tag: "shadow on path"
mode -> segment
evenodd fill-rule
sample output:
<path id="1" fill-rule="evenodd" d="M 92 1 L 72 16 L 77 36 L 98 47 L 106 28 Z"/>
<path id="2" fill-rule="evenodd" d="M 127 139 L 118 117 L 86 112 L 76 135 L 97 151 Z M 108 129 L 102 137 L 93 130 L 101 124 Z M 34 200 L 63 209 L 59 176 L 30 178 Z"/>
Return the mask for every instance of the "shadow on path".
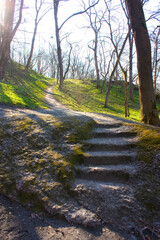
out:
<path id="1" fill-rule="evenodd" d="M 13 239 L 20 240 L 41 240 L 39 239 L 48 240 L 65 239 L 70 240 L 81 239 L 79 240 L 98 239 L 106 239 L 100 236 L 103 234 L 102 228 L 92 229 L 85 229 L 82 227 L 67 223 L 68 222 L 52 217 L 52 218 L 45 214 L 35 214 L 30 210 L 23 207 L 19 204 L 13 201 L 11 201 L 7 198 L 1 195 L 0 196 L 0 239 L 3 240 Z"/>

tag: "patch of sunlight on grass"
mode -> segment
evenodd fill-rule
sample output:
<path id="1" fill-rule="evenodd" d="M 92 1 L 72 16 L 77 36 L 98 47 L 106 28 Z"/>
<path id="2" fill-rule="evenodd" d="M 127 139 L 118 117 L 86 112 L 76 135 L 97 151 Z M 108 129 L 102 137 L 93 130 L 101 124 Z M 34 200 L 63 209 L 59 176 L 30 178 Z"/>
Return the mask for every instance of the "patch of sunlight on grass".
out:
<path id="1" fill-rule="evenodd" d="M 8 84 L 1 84 L 1 89 L 3 93 L 3 95 L 4 96 L 0 95 L 0 102 L 3 98 L 1 97 L 4 97 L 6 99 L 6 103 L 10 98 L 10 102 L 12 102 L 14 104 L 20 105 L 19 104 L 25 105 L 25 103 L 22 98 L 20 98 L 16 92 L 15 93 L 16 88 Z"/>
<path id="2" fill-rule="evenodd" d="M 41 75 L 35 71 L 34 71 L 30 69 L 29 70 L 27 74 L 24 70 L 24 66 L 19 64 L 15 62 L 11 62 L 8 66 L 7 72 L 5 78 L 0 84 L 0 102 L 8 104 L 21 106 L 33 109 L 36 108 L 46 108 L 49 106 L 45 103 L 44 99 L 45 95 L 45 90 L 55 82 L 55 80 Z"/>

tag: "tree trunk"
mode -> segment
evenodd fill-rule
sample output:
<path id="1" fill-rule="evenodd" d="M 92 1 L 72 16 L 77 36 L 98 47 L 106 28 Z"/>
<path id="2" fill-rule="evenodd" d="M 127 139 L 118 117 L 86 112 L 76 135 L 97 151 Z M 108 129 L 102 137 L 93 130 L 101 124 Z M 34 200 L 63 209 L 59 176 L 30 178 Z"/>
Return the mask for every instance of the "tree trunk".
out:
<path id="1" fill-rule="evenodd" d="M 133 100 L 133 36 L 132 36 L 130 24 L 129 25 L 129 97 L 132 102 Z"/>
<path id="2" fill-rule="evenodd" d="M 54 11 L 55 27 L 56 38 L 57 48 L 57 53 L 58 57 L 59 69 L 60 80 L 59 89 L 61 89 L 62 91 L 63 87 L 63 80 L 64 82 L 63 74 L 63 69 L 62 54 L 61 46 L 60 41 L 59 31 L 58 24 L 58 10 L 59 0 L 54 0 Z"/>
<path id="3" fill-rule="evenodd" d="M 27 63 L 25 69 L 26 73 L 27 72 L 31 64 L 31 62 L 33 54 L 35 40 L 37 31 L 38 24 L 36 23 L 36 19 L 35 21 L 35 26 L 32 40 L 30 52 L 29 59 L 28 57 Z"/>
<path id="4" fill-rule="evenodd" d="M 10 56 L 10 40 L 13 27 L 14 16 L 15 10 L 15 0 L 5 0 L 5 11 L 4 22 L 3 26 L 1 30 L 0 48 L 0 78 L 1 80 L 4 78 L 6 69 Z"/>
<path id="5" fill-rule="evenodd" d="M 151 63 L 151 49 L 149 37 L 147 29 L 144 15 L 141 0 L 126 0 L 126 4 L 128 9 L 130 21 L 134 36 L 136 46 L 137 56 L 137 66 L 138 70 L 139 86 L 140 103 L 141 107 L 141 121 L 145 123 L 150 124 L 156 125 L 160 123 L 156 107 L 156 105 L 153 88 L 152 70 Z"/>
<path id="6" fill-rule="evenodd" d="M 105 102 L 104 106 L 105 108 L 108 107 L 109 95 L 111 89 L 112 81 L 112 77 L 114 76 L 114 72 L 112 70 L 113 75 L 112 73 L 109 79 L 107 88 L 106 93 Z"/>
<path id="7" fill-rule="evenodd" d="M 159 29 L 156 37 L 155 44 L 155 49 L 154 64 L 154 89 L 158 88 L 157 87 L 157 74 L 158 70 L 157 72 L 158 68 L 157 70 L 158 62 L 158 40 L 160 33 L 160 27 Z"/>
<path id="8" fill-rule="evenodd" d="M 98 61 L 97 54 L 98 40 L 98 33 L 99 32 L 95 31 L 95 45 L 94 52 L 95 66 L 96 70 L 97 82 L 96 86 L 98 90 L 100 87 L 100 81 L 99 72 Z"/>
<path id="9" fill-rule="evenodd" d="M 124 75 L 124 84 L 125 98 L 125 116 L 126 118 L 129 117 L 129 112 L 128 97 L 128 90 L 127 75 L 127 71 L 123 69 L 124 68 L 120 65 L 122 71 Z"/>
<path id="10" fill-rule="evenodd" d="M 10 56 L 10 46 L 14 36 L 21 22 L 22 16 L 22 12 L 24 1 L 25 0 L 21 0 L 20 4 L 19 13 L 19 17 L 17 22 L 16 23 L 14 29 L 13 27 L 14 21 L 14 17 L 16 2 L 16 0 L 5 0 L 5 11 L 4 22 L 2 18 L 2 22 L 0 36 L 0 80 L 2 80 L 4 78 L 6 69 Z"/>

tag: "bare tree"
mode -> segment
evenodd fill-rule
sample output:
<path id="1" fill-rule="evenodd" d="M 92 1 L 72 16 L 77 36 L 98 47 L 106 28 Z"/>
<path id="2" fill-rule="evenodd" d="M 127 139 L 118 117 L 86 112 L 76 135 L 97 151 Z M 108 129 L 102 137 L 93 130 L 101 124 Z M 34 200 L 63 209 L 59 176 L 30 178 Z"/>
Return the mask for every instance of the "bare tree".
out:
<path id="1" fill-rule="evenodd" d="M 139 86 L 140 101 L 141 111 L 141 121 L 145 123 L 155 125 L 160 124 L 158 113 L 156 108 L 156 104 L 155 99 L 153 87 L 152 71 L 151 60 L 151 47 L 148 33 L 147 29 L 141 0 L 126 0 L 126 4 L 128 11 L 132 29 L 133 31 L 137 54 L 137 66 L 138 70 Z"/>
<path id="2" fill-rule="evenodd" d="M 61 25 L 59 28 L 58 21 L 58 15 L 59 3 L 62 1 L 69 1 L 67 0 L 53 0 L 54 10 L 55 29 L 56 39 L 57 47 L 57 51 L 59 66 L 60 82 L 59 87 L 62 91 L 63 87 L 63 83 L 65 78 L 64 73 L 63 67 L 62 54 L 61 44 L 60 35 L 60 31 L 66 22 L 73 17 L 77 16 L 78 15 L 82 14 L 86 12 L 91 8 L 98 4 L 99 0 L 91 5 L 89 7 L 82 11 L 77 12 L 68 17 Z"/>
<path id="3" fill-rule="evenodd" d="M 66 67 L 64 74 L 64 79 L 65 79 L 68 73 L 70 66 L 71 62 L 71 58 L 72 48 L 73 50 L 72 44 L 68 42 L 68 43 L 70 47 L 69 51 L 67 55 L 68 56 L 67 60 Z"/>
<path id="4" fill-rule="evenodd" d="M 15 16 L 16 0 L 5 0 L 5 6 L 3 6 L 4 12 L 4 16 L 1 12 L 2 22 L 0 25 L 0 80 L 2 80 L 3 79 L 5 75 L 6 67 L 8 63 L 10 56 L 10 47 L 11 43 L 20 24 L 22 19 L 22 11 L 24 3 L 24 0 L 22 0 L 20 1 L 19 10 L 19 14 L 18 19 L 16 22 L 16 24 L 14 24 Z"/>
<path id="5" fill-rule="evenodd" d="M 105 41 L 103 40 L 104 41 L 100 41 L 101 46 L 100 59 L 100 75 L 102 76 L 103 82 L 101 88 L 101 95 L 103 92 L 104 88 L 107 81 L 107 78 L 109 74 L 112 61 L 115 54 L 115 50 L 114 49 L 109 51 L 108 53 L 109 57 L 109 62 L 106 56 L 104 48 L 106 47 L 105 45 Z"/>
<path id="6" fill-rule="evenodd" d="M 154 89 L 158 88 L 157 87 L 157 80 L 159 72 L 159 67 L 160 69 L 159 65 L 160 59 L 158 56 L 158 51 L 160 47 L 160 26 L 157 26 L 155 30 L 153 32 L 152 37 L 151 39 L 154 45 L 154 49 L 153 62 L 153 71 L 154 77 L 153 75 Z"/>
<path id="7" fill-rule="evenodd" d="M 121 5 L 124 13 L 126 17 L 128 26 L 129 38 L 129 96 L 130 100 L 133 100 L 133 36 L 131 26 L 129 19 L 129 18 L 128 14 L 124 5 L 125 4 L 125 0 L 119 0 L 121 1 Z"/>
<path id="8" fill-rule="evenodd" d="M 99 72 L 98 55 L 98 47 L 99 33 L 103 23 L 103 19 L 105 12 L 96 12 L 98 11 L 94 8 L 93 8 L 89 10 L 91 11 L 86 12 L 89 18 L 90 26 L 94 33 L 94 38 L 93 45 L 94 45 L 93 47 L 89 46 L 89 48 L 93 50 L 94 54 L 95 67 L 96 71 L 97 81 L 96 87 L 99 88 L 100 88 L 100 76 Z M 94 10 L 92 13 L 92 9 Z"/>
<path id="9" fill-rule="evenodd" d="M 36 14 L 34 23 L 34 27 L 33 36 L 32 38 L 30 51 L 26 66 L 25 67 L 25 71 L 29 71 L 28 70 L 30 66 L 33 54 L 35 41 L 37 32 L 38 26 L 40 22 L 43 18 L 51 9 L 51 8 L 52 7 L 48 6 L 42 11 L 42 14 L 41 12 L 42 8 L 45 3 L 45 0 L 35 0 L 35 8 Z"/>
<path id="10" fill-rule="evenodd" d="M 128 117 L 129 113 L 128 108 L 128 93 L 127 76 L 127 70 L 124 69 L 120 61 L 120 58 L 122 54 L 128 38 L 129 34 L 129 32 L 127 35 L 123 43 L 119 54 L 118 51 L 118 45 L 122 37 L 120 36 L 119 35 L 119 39 L 115 42 L 114 38 L 113 33 L 111 22 L 111 11 L 106 1 L 105 0 L 105 4 L 107 8 L 108 14 L 108 21 L 106 18 L 105 21 L 109 28 L 110 36 L 108 37 L 110 40 L 114 48 L 114 50 L 116 54 L 117 59 L 114 67 L 111 73 L 108 84 L 107 93 L 106 91 L 105 107 L 109 106 L 108 105 L 108 99 L 111 86 L 113 76 L 117 69 L 118 65 L 119 64 L 122 71 L 124 75 L 125 81 L 125 117 Z"/>
<path id="11" fill-rule="evenodd" d="M 56 78 L 58 70 L 58 62 L 56 49 L 54 45 L 50 43 L 49 44 L 49 57 L 50 73 L 50 77 L 55 78 Z"/>
<path id="12" fill-rule="evenodd" d="M 43 49 L 39 49 L 38 56 L 37 53 L 34 59 L 33 58 L 35 68 L 41 75 L 45 75 L 48 71 L 50 62 L 49 63 L 49 58 L 48 53 L 45 53 L 47 52 Z M 32 64 L 33 66 L 33 63 Z"/>
<path id="13" fill-rule="evenodd" d="M 118 55 L 117 54 L 117 59 L 113 69 L 111 73 L 109 78 L 108 85 L 106 92 L 106 95 L 104 107 L 108 107 L 108 102 L 109 94 L 111 87 L 113 77 L 119 63 L 120 59 L 120 58 L 122 54 L 128 38 L 129 35 L 128 32 L 123 43 L 120 51 Z"/>

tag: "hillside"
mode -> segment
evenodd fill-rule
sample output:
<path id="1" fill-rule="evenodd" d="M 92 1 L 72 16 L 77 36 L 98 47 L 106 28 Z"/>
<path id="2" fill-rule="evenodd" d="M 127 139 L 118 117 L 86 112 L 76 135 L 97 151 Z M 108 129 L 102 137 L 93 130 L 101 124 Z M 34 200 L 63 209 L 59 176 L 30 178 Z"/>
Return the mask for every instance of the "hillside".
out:
<path id="1" fill-rule="evenodd" d="M 41 75 L 35 71 L 34 71 L 30 69 L 28 73 L 27 74 L 24 70 L 24 66 L 14 62 L 11 62 L 8 67 L 7 72 L 5 78 L 1 83 L 0 81 L 0 103 L 3 103 L 8 105 L 12 105 L 21 106 L 21 107 L 34 109 L 35 108 L 46 108 L 48 107 L 46 103 L 44 101 L 45 89 L 46 89 L 51 85 L 52 85 L 55 80 Z"/>
<path id="2" fill-rule="evenodd" d="M 92 112 L 108 114 L 121 117 L 124 118 L 125 114 L 125 110 L 124 106 L 125 96 L 123 83 L 121 81 L 120 84 L 113 85 L 115 84 L 113 84 L 110 92 L 109 99 L 109 104 L 108 108 L 104 108 L 105 96 L 105 89 L 102 94 L 100 94 L 100 90 L 96 89 L 96 85 L 95 81 L 87 80 L 78 80 L 74 79 L 72 80 L 65 80 L 64 83 L 64 88 L 63 92 L 60 91 L 57 85 L 54 89 L 55 98 L 59 101 L 66 105 L 68 107 L 74 110 L 86 112 Z M 135 86 L 133 94 L 134 98 L 133 102 L 129 100 L 129 111 L 130 115 L 128 119 L 130 119 L 136 121 L 140 121 L 140 112 L 139 97 L 138 88 Z M 158 106 L 159 109 L 160 107 L 160 102 L 157 102 Z"/>
<path id="3" fill-rule="evenodd" d="M 123 118 L 102 114 L 94 114 L 75 112 L 69 109 L 56 106 L 54 99 L 55 97 L 63 102 L 68 106 L 76 110 L 92 112 L 111 113 L 118 116 L 123 116 L 124 112 L 124 94 L 122 86 L 112 87 L 110 98 L 110 107 L 106 109 L 103 108 L 104 100 L 104 94 L 100 94 L 96 88 L 94 82 L 75 80 L 66 80 L 64 86 L 64 92 L 60 92 L 57 86 L 53 88 L 53 95 L 47 88 L 54 83 L 53 79 L 46 78 L 31 70 L 26 74 L 23 67 L 16 64 L 9 70 L 5 80 L 0 84 L 1 88 L 0 123 L 0 193 L 3 194 L 13 200 L 14 199 L 38 212 L 44 210 L 51 214 L 65 218 L 67 221 L 80 224 L 84 226 L 95 227 L 102 225 L 102 221 L 107 224 L 105 226 L 110 235 L 109 226 L 121 236 L 117 239 L 129 239 L 128 236 L 137 234 L 135 228 L 141 229 L 144 225 L 154 227 L 158 233 L 157 221 L 159 212 L 160 201 L 159 188 L 160 176 L 159 172 L 160 160 L 159 156 L 160 146 L 160 139 L 159 128 L 148 126 L 141 124 L 126 123 Z M 123 141 L 128 142 L 128 133 L 123 132 L 124 129 L 129 129 L 129 134 L 135 137 L 134 147 L 136 147 L 137 155 L 137 159 L 131 159 L 131 163 L 137 170 L 126 184 L 129 184 L 129 189 L 133 187 L 133 191 L 126 193 L 126 189 L 125 185 L 118 182 L 111 184 L 104 178 L 105 186 L 109 192 L 101 192 L 98 183 L 94 181 L 91 189 L 83 186 L 83 180 L 75 189 L 76 178 L 80 171 L 82 165 L 89 156 L 85 152 L 87 147 L 86 142 L 97 136 L 97 132 L 94 132 L 97 126 L 98 132 L 103 139 L 102 132 L 112 145 L 107 146 L 108 151 L 114 152 Z M 134 90 L 135 101 L 132 105 L 131 111 L 135 120 L 139 113 L 138 91 Z M 112 146 L 113 141 L 115 134 L 119 140 L 113 151 Z M 50 103 L 50 110 L 47 105 L 44 100 L 46 92 L 49 97 Z M 8 105 L 22 106 L 23 108 L 8 108 Z M 122 169 L 118 169 L 122 177 L 127 175 Z M 109 204 L 106 206 L 106 200 L 102 199 L 104 194 Z M 106 165 L 102 170 L 106 173 L 107 167 L 107 162 Z M 114 207 L 115 216 L 109 207 Z M 118 162 L 113 166 L 109 166 L 117 169 Z M 102 138 L 102 151 L 105 145 Z M 116 129 L 117 124 L 120 125 L 120 130 Z M 130 214 L 130 210 L 134 210 L 135 214 Z M 110 205 L 110 200 L 116 202 Z M 113 125 L 112 130 L 107 127 Z M 126 167 L 124 162 L 121 167 Z M 126 145 L 126 151 L 130 150 Z M 102 214 L 106 211 L 110 211 L 106 214 Z M 93 170 L 89 173 L 94 175 Z M 116 162 L 120 160 L 118 156 Z M 94 169 L 99 170 L 99 166 Z M 120 217 L 116 217 L 117 212 Z M 98 203 L 99 208 L 95 207 Z M 100 137 L 96 140 L 99 142 Z M 124 161 L 123 156 L 121 161 Z"/>

